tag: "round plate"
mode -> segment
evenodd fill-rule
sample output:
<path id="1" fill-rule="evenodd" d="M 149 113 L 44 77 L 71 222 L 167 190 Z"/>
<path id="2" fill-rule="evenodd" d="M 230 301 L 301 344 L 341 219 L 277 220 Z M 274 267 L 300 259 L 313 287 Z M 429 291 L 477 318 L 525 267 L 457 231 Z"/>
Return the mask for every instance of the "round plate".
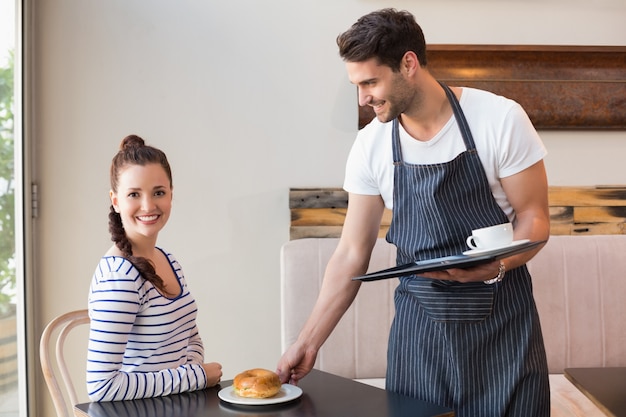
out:
<path id="1" fill-rule="evenodd" d="M 496 254 L 504 249 L 508 249 L 525 243 L 529 242 L 529 239 L 524 239 L 515 241 L 508 245 L 503 247 L 484 249 L 474 249 L 463 252 L 463 255 L 471 256 L 488 255 L 492 253 Z"/>
<path id="2" fill-rule="evenodd" d="M 294 400 L 302 395 L 302 389 L 294 385 L 287 384 L 283 384 L 279 392 L 275 395 L 269 398 L 252 398 L 242 397 L 236 394 L 232 385 L 221 389 L 218 393 L 219 398 L 228 403 L 243 405 L 267 405 L 283 403 Z"/>

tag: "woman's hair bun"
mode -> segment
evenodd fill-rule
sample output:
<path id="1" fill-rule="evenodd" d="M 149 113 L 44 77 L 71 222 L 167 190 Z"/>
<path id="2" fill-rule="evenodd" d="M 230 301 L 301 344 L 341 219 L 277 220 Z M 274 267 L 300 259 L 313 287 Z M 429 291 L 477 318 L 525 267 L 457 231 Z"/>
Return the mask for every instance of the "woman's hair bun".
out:
<path id="1" fill-rule="evenodd" d="M 140 137 L 136 135 L 127 135 L 122 141 L 120 145 L 120 150 L 122 150 L 142 147 L 145 146 L 145 141 Z"/>

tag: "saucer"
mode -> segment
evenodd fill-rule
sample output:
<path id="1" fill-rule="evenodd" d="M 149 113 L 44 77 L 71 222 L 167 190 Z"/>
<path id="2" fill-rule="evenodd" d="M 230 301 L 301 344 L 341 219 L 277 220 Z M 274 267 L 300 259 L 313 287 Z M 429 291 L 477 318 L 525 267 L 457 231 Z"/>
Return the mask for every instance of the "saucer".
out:
<path id="1" fill-rule="evenodd" d="M 232 385 L 221 389 L 218 393 L 218 397 L 222 400 L 229 403 L 240 405 L 269 405 L 282 403 L 291 401 L 301 396 L 303 392 L 302 389 L 297 386 L 288 384 L 283 384 L 280 391 L 275 396 L 267 398 L 257 398 L 241 397 L 236 394 Z"/>
<path id="2" fill-rule="evenodd" d="M 492 254 L 496 254 L 503 250 L 503 249 L 507 249 L 527 243 L 530 239 L 524 239 L 520 240 L 514 241 L 508 245 L 500 247 L 493 248 L 479 249 L 474 249 L 463 252 L 463 255 L 472 256 L 487 255 Z"/>

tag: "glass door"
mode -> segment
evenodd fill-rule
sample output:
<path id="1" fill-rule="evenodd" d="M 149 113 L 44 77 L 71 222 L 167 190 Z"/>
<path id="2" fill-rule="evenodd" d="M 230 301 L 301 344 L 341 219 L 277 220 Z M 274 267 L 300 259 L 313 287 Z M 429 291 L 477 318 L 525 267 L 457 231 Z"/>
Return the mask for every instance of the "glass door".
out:
<path id="1" fill-rule="evenodd" d="M 18 345 L 18 325 L 17 312 L 19 295 L 18 270 L 23 269 L 16 266 L 16 191 L 15 124 L 14 120 L 15 98 L 15 69 L 16 0 L 0 0 L 0 417 L 25 415 L 25 409 L 21 414 L 19 409 L 20 397 L 18 379 L 19 372 Z"/>

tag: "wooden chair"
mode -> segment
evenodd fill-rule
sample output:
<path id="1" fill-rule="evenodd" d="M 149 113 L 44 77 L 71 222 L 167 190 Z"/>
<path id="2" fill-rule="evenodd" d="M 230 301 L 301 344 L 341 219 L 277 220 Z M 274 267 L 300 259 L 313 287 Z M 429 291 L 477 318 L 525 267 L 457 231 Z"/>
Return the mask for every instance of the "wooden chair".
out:
<path id="1" fill-rule="evenodd" d="M 60 384 L 61 379 L 59 378 L 52 359 L 50 342 L 54 334 L 58 333 L 55 345 L 55 352 L 56 366 L 58 369 L 65 387 L 65 391 L 69 399 L 71 408 L 78 403 L 76 393 L 64 356 L 64 346 L 65 340 L 68 335 L 75 327 L 89 323 L 88 310 L 84 309 L 66 313 L 55 318 L 47 325 L 42 334 L 40 341 L 40 360 L 43 374 L 55 408 L 58 417 L 68 417 L 71 415 L 62 390 Z"/>

